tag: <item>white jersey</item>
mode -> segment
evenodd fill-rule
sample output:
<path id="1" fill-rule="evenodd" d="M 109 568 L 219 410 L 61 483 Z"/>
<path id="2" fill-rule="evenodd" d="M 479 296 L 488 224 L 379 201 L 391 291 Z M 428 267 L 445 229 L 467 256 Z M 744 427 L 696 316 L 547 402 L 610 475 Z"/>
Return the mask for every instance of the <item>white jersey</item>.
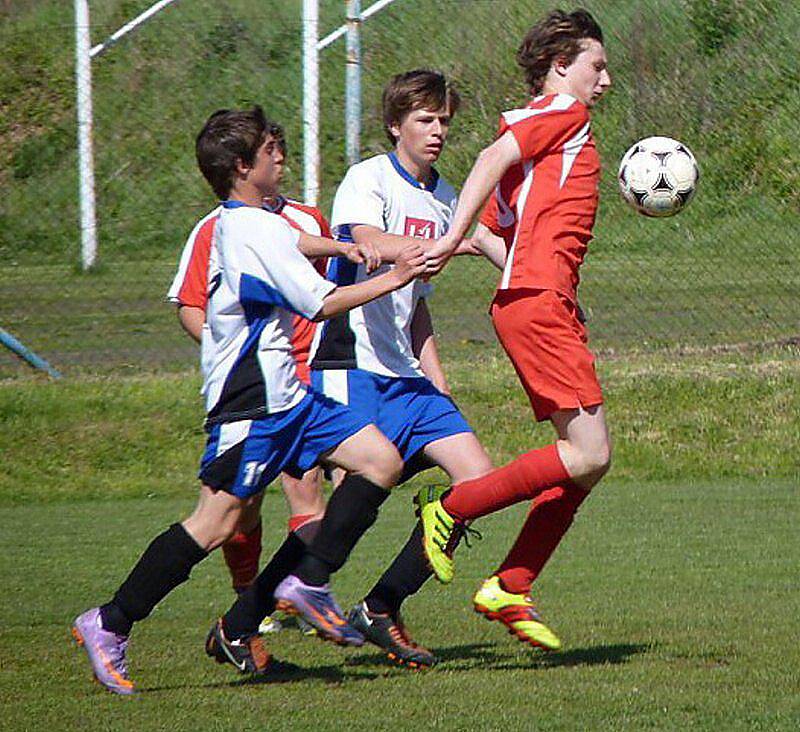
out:
<path id="1" fill-rule="evenodd" d="M 456 192 L 434 169 L 431 187 L 427 189 L 405 170 L 393 152 L 376 156 L 351 167 L 337 190 L 333 206 L 331 223 L 334 236 L 342 241 L 352 241 L 350 227 L 357 224 L 369 225 L 392 234 L 429 239 L 439 238 L 448 230 L 456 203 Z M 419 299 L 429 294 L 430 286 L 417 279 L 404 287 L 357 308 L 318 329 L 312 349 L 312 369 L 335 369 L 358 368 L 385 376 L 402 377 L 424 376 L 412 349 L 411 324 Z M 364 267 L 339 258 L 330 263 L 328 277 L 340 285 L 352 284 L 390 270 L 394 264 L 385 264 L 368 276 Z"/>
<path id="2" fill-rule="evenodd" d="M 297 376 L 292 349 L 293 321 L 295 314 L 311 319 L 320 311 L 324 297 L 337 286 L 320 276 L 297 248 L 299 233 L 277 214 L 231 201 L 224 203 L 216 225 L 214 254 L 209 263 L 209 295 L 207 307 L 207 326 L 202 339 L 205 397 L 209 423 L 223 422 L 257 418 L 294 407 L 307 392 Z"/>

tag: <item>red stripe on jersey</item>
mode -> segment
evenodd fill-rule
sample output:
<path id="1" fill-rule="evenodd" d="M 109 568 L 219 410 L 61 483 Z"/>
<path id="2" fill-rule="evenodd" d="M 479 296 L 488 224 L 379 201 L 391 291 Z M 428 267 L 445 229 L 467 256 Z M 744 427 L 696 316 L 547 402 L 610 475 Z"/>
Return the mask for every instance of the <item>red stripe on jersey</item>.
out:
<path id="1" fill-rule="evenodd" d="M 205 221 L 197 231 L 192 244 L 192 252 L 185 273 L 183 282 L 178 292 L 177 299 L 181 305 L 205 309 L 208 296 L 208 270 L 214 230 L 218 216 L 213 216 Z"/>

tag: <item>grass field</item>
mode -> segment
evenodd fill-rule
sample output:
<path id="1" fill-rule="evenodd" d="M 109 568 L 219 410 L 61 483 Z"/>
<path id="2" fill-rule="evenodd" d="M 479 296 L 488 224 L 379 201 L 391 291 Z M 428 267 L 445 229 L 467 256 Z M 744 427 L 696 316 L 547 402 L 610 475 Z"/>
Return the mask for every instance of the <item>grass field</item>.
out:
<path id="1" fill-rule="evenodd" d="M 132 672 L 143 693 L 134 700 L 115 699 L 90 683 L 86 659 L 69 645 L 68 626 L 74 614 L 109 596 L 151 536 L 192 508 L 194 466 L 202 444 L 196 374 L 80 377 L 59 384 L 21 378 L 0 382 L 0 448 L 5 464 L 0 479 L 0 539 L 2 543 L 0 657 L 1 729 L 302 729 L 770 729 L 795 730 L 800 722 L 800 596 L 797 586 L 800 454 L 800 353 L 792 348 L 764 351 L 627 357 L 606 360 L 601 367 L 616 446 L 615 467 L 586 507 L 537 586 L 541 608 L 565 640 L 565 651 L 550 657 L 531 652 L 470 611 L 469 599 L 478 582 L 501 557 L 522 516 L 516 509 L 480 522 L 485 539 L 461 554 L 453 587 L 428 586 L 408 605 L 408 623 L 444 660 L 438 668 L 417 674 L 389 667 L 375 650 L 343 651 L 290 631 L 269 638 L 275 657 L 292 664 L 262 682 L 252 682 L 206 660 L 201 645 L 208 625 L 229 603 L 228 583 L 219 557 L 212 557 L 136 631 L 130 655 Z M 498 349 L 471 344 L 444 349 L 455 394 L 498 462 L 549 437 L 545 427 L 531 427 L 523 398 Z M 411 526 L 410 487 L 401 488 L 335 582 L 343 604 L 357 600 L 403 540 Z M 264 510 L 268 549 L 280 540 L 286 514 L 281 498 L 271 489 Z"/>

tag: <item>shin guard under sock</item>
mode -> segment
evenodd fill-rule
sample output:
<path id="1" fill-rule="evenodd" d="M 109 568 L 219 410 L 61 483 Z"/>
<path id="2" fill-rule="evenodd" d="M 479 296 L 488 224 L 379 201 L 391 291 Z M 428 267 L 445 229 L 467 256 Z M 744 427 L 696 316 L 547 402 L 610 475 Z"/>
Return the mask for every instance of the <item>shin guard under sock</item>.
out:
<path id="1" fill-rule="evenodd" d="M 331 497 L 321 522 L 319 531 L 295 573 L 303 582 L 316 586 L 325 584 L 331 574 L 337 571 L 344 563 L 357 542 L 376 520 L 379 508 L 389 495 L 389 491 L 358 475 L 347 475 Z"/>
<path id="2" fill-rule="evenodd" d="M 547 488 L 569 481 L 570 478 L 560 458 L 556 444 L 531 451 L 519 457 L 510 463 L 481 477 L 457 484 L 442 498 L 442 504 L 446 511 L 459 521 L 469 521 L 494 512 L 524 500 L 530 500 Z"/>
<path id="3" fill-rule="evenodd" d="M 101 616 L 104 628 L 121 635 L 128 635 L 133 623 L 146 618 L 158 602 L 177 586 L 188 579 L 192 568 L 208 555 L 188 533 L 180 523 L 176 523 L 153 540 L 142 555 L 133 569 L 116 593 L 111 603 L 101 607 Z"/>
<path id="4" fill-rule="evenodd" d="M 262 547 L 262 528 L 260 520 L 258 525 L 249 532 L 238 532 L 221 546 L 225 561 L 231 575 L 233 589 L 238 593 L 242 592 L 251 585 L 258 574 L 258 568 Z"/>
<path id="5" fill-rule="evenodd" d="M 418 522 L 403 548 L 364 600 L 370 612 L 396 616 L 404 600 L 417 592 L 433 574 L 424 553 L 422 524 Z"/>
<path id="6" fill-rule="evenodd" d="M 274 590 L 283 579 L 295 569 L 305 553 L 307 545 L 296 533 L 292 532 L 287 537 L 249 588 L 238 597 L 236 601 L 223 618 L 226 636 L 231 639 L 235 639 L 254 634 L 262 620 L 275 610 Z"/>
<path id="7" fill-rule="evenodd" d="M 572 483 L 547 489 L 535 499 L 520 533 L 497 573 L 505 590 L 515 594 L 527 594 L 530 590 L 531 584 L 539 575 L 572 523 L 578 509 L 590 492 Z"/>

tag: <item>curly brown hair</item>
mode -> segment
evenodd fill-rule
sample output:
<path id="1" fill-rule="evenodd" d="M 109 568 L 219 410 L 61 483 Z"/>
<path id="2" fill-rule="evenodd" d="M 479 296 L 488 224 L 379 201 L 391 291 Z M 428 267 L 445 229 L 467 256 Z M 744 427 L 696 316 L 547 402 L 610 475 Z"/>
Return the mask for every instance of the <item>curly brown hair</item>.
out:
<path id="1" fill-rule="evenodd" d="M 568 14 L 560 10 L 554 10 L 528 31 L 519 47 L 516 58 L 519 65 L 523 68 L 529 89 L 534 96 L 541 93 L 545 79 L 555 59 L 562 57 L 570 64 L 581 51 L 584 39 L 594 39 L 603 44 L 603 36 L 601 28 L 590 13 L 583 9 L 578 9 Z"/>

